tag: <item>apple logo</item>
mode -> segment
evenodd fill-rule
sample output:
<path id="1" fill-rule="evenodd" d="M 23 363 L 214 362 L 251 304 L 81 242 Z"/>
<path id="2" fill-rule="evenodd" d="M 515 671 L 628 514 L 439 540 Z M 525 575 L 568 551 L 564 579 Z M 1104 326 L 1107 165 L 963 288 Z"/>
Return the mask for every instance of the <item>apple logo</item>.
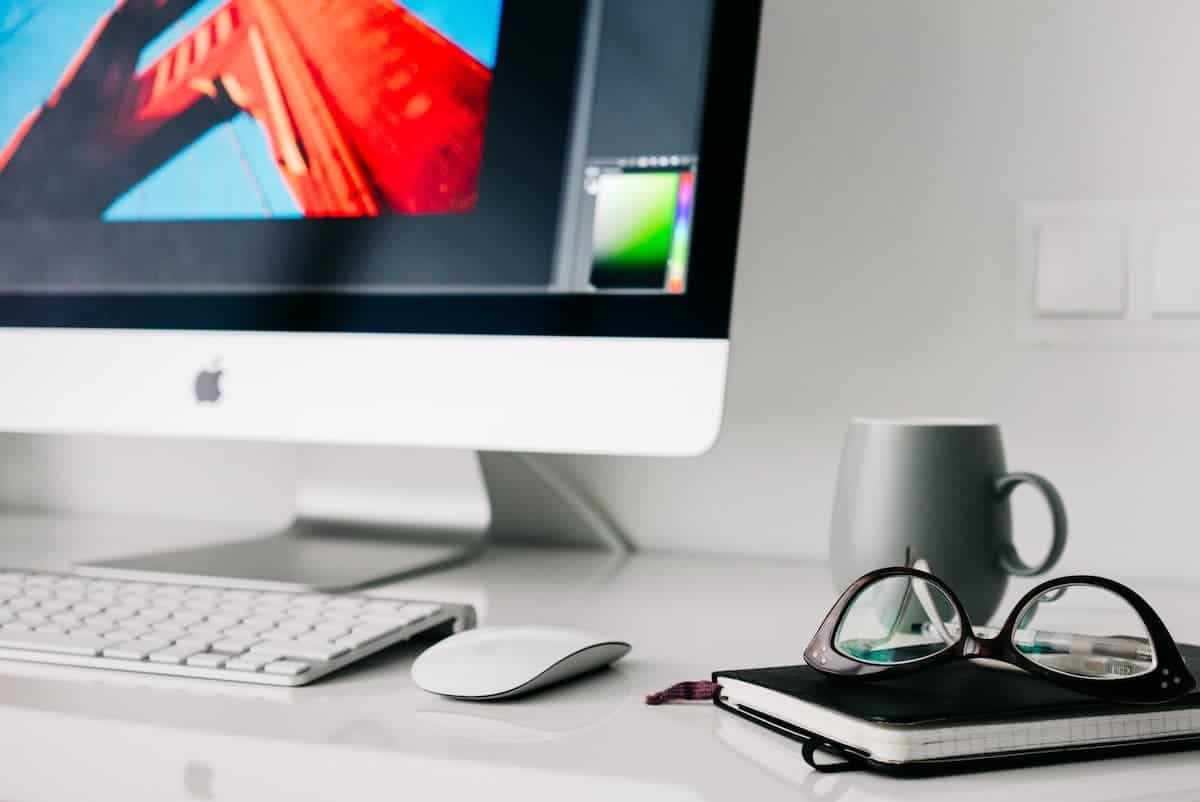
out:
<path id="1" fill-rule="evenodd" d="M 196 401 L 201 404 L 217 404 L 222 398 L 222 380 L 224 372 L 221 365 L 221 361 L 217 359 L 213 363 L 211 367 L 201 371 L 197 374 L 194 385 L 194 389 Z"/>

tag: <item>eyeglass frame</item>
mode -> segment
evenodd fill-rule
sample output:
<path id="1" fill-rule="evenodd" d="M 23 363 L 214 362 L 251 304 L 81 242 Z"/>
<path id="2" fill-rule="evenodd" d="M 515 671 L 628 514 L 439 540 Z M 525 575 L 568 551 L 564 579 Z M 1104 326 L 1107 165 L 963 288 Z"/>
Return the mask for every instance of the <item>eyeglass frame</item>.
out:
<path id="1" fill-rule="evenodd" d="M 1139 594 L 1119 582 L 1091 575 L 1073 575 L 1043 582 L 1022 597 L 994 637 L 978 637 L 961 602 L 947 584 L 932 574 L 916 568 L 898 566 L 874 570 L 854 581 L 840 596 L 824 619 L 805 651 L 805 662 L 815 670 L 834 677 L 872 681 L 906 676 L 960 659 L 990 659 L 1016 666 L 1030 673 L 1080 693 L 1111 701 L 1141 704 L 1162 704 L 1179 698 L 1194 689 L 1197 684 L 1175 642 L 1159 616 Z M 1155 665 L 1152 671 L 1132 677 L 1082 677 L 1051 669 L 1034 662 L 1017 648 L 1013 639 L 1019 616 L 1036 600 L 1050 591 L 1074 585 L 1092 586 L 1110 591 L 1132 606 L 1146 628 L 1155 657 Z M 919 578 L 940 590 L 954 608 L 961 622 L 959 640 L 933 655 L 889 665 L 864 662 L 844 654 L 835 647 L 836 634 L 852 603 L 865 588 L 889 577 Z"/>

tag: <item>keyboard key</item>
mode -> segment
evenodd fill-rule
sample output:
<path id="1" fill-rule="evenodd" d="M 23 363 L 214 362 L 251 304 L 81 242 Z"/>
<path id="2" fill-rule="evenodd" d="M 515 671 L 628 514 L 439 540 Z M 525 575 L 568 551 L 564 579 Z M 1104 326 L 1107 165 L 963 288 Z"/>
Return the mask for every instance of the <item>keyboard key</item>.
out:
<path id="1" fill-rule="evenodd" d="M 253 630 L 261 633 L 276 628 L 279 621 L 259 616 L 242 620 L 236 627 L 242 629 Z"/>
<path id="2" fill-rule="evenodd" d="M 210 647 L 212 651 L 236 655 L 239 655 L 248 650 L 259 641 L 251 639 L 245 639 L 227 638 L 216 642 Z"/>
<path id="3" fill-rule="evenodd" d="M 240 625 L 237 627 L 226 630 L 220 635 L 224 639 L 249 640 L 256 641 L 261 639 L 261 634 L 264 630 L 252 627 L 248 628 Z"/>
<path id="4" fill-rule="evenodd" d="M 19 649 L 86 656 L 96 656 L 110 644 L 101 638 L 84 634 L 73 633 L 69 634 L 53 633 L 23 632 L 13 631 L 6 626 L 0 630 L 0 648 L 11 649 Z"/>
<path id="5" fill-rule="evenodd" d="M 256 672 L 260 670 L 268 664 L 276 661 L 276 658 L 269 656 L 257 655 L 244 655 L 227 660 L 224 667 L 231 670 L 241 671 Z"/>
<path id="6" fill-rule="evenodd" d="M 145 633 L 141 631 L 124 629 L 119 629 L 110 631 L 101 636 L 103 640 L 108 642 L 108 645 L 135 640 Z"/>
<path id="7" fill-rule="evenodd" d="M 201 622 L 205 620 L 207 616 L 202 612 L 191 609 L 182 609 L 172 614 L 172 619 L 186 625 Z"/>
<path id="8" fill-rule="evenodd" d="M 170 613 L 160 610 L 152 609 L 142 611 L 130 620 L 151 624 L 163 621 L 170 617 Z"/>
<path id="9" fill-rule="evenodd" d="M 263 668 L 264 672 L 274 674 L 289 676 L 296 676 L 307 672 L 312 667 L 307 663 L 298 661 L 286 660 L 282 660 L 268 664 Z"/>
<path id="10" fill-rule="evenodd" d="M 87 616 L 97 614 L 103 611 L 103 606 L 92 602 L 80 601 L 71 606 L 71 611 L 80 616 Z"/>
<path id="11" fill-rule="evenodd" d="M 212 640 L 221 640 L 224 636 L 225 628 L 220 628 L 210 627 L 203 625 L 194 625 L 187 628 L 186 638 L 202 638 Z"/>
<path id="12" fill-rule="evenodd" d="M 292 632 L 284 630 L 272 629 L 260 633 L 259 637 L 264 640 L 277 640 L 284 641 L 293 639 L 298 635 L 306 633 Z"/>
<path id="13" fill-rule="evenodd" d="M 32 625 L 19 621 L 13 621 L 3 625 L 0 629 L 19 632 L 32 631 L 33 627 Z"/>
<path id="14" fill-rule="evenodd" d="M 59 599 L 50 599 L 42 603 L 39 609 L 49 614 L 59 613 L 71 608 L 72 602 Z"/>
<path id="15" fill-rule="evenodd" d="M 147 639 L 141 639 L 103 648 L 103 656 L 117 659 L 138 660 L 143 660 L 153 653 L 166 649 L 172 645 L 170 641 Z"/>
<path id="16" fill-rule="evenodd" d="M 305 622 L 293 620 L 286 620 L 279 623 L 275 630 L 276 632 L 290 634 L 300 634 L 312 631 L 312 624 Z"/>
<path id="17" fill-rule="evenodd" d="M 347 653 L 348 649 L 331 644 L 321 645 L 292 641 L 264 641 L 250 648 L 250 653 L 285 658 L 294 658 L 302 660 L 325 662 Z"/>
<path id="18" fill-rule="evenodd" d="M 344 623 L 352 626 L 359 621 L 359 612 L 351 610 L 326 610 L 322 612 L 322 617 L 319 623 Z"/>
<path id="19" fill-rule="evenodd" d="M 192 656 L 187 659 L 187 665 L 204 668 L 221 668 L 229 658 L 229 655 L 208 653 L 200 653 Z"/>
<path id="20" fill-rule="evenodd" d="M 332 643 L 338 646 L 352 650 L 358 649 L 367 645 L 380 638 L 381 636 L 375 635 L 366 637 L 359 635 L 351 635 L 349 634 L 341 638 L 337 639 Z"/>
<path id="21" fill-rule="evenodd" d="M 165 649 L 155 652 L 149 656 L 150 662 L 161 664 L 176 665 L 182 664 L 189 658 L 196 654 L 204 652 L 207 648 L 179 644 L 177 643 Z"/>
<path id="22" fill-rule="evenodd" d="M 215 614 L 234 617 L 239 621 L 254 615 L 254 608 L 247 604 L 239 603 L 224 603 L 219 605 Z"/>
<path id="23" fill-rule="evenodd" d="M 189 646 L 194 647 L 199 651 L 207 651 L 211 645 L 221 639 L 220 635 L 213 637 L 200 636 L 190 633 L 175 638 L 175 645 L 180 646 Z"/>

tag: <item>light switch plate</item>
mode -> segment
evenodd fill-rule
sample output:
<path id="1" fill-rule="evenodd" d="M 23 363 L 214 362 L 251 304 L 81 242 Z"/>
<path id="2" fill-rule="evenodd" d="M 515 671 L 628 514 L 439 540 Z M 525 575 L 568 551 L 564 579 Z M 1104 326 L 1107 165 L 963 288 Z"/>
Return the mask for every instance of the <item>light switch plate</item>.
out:
<path id="1" fill-rule="evenodd" d="M 1167 224 L 1159 228 L 1155 236 L 1153 263 L 1153 310 L 1156 317 L 1200 317 L 1200 221 L 1193 225 L 1180 222 Z"/>
<path id="2" fill-rule="evenodd" d="M 1076 225 L 1056 223 L 1039 226 L 1036 233 L 1036 272 L 1034 300 L 1036 314 L 1043 317 L 1121 317 L 1126 307 L 1127 262 L 1126 231 L 1122 225 Z"/>
<path id="3" fill-rule="evenodd" d="M 1200 200 L 1194 201 L 1073 201 L 1023 204 L 1019 213 L 1020 265 L 1017 300 L 1017 339 L 1034 344 L 1148 348 L 1200 348 Z"/>

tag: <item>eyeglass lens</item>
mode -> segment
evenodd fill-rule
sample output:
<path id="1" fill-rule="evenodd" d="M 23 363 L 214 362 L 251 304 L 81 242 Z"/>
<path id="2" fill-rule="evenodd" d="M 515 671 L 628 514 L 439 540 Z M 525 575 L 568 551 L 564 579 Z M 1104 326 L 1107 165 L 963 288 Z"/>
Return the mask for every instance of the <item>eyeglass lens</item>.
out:
<path id="1" fill-rule="evenodd" d="M 1143 675 L 1155 670 L 1157 661 L 1148 631 L 1139 614 L 1119 595 L 1101 587 L 1076 584 L 1050 589 L 1028 604 L 1018 614 L 1013 632 L 1013 644 L 1021 653 L 1040 666 L 1063 674 L 1092 679 L 1118 679 Z"/>
<path id="2" fill-rule="evenodd" d="M 957 643 L 962 636 L 962 623 L 952 603 L 938 586 L 917 577 L 892 576 L 880 579 L 863 588 L 849 604 L 834 636 L 834 648 L 846 656 L 861 662 L 879 665 L 892 665 L 926 659 L 939 654 Z"/>

